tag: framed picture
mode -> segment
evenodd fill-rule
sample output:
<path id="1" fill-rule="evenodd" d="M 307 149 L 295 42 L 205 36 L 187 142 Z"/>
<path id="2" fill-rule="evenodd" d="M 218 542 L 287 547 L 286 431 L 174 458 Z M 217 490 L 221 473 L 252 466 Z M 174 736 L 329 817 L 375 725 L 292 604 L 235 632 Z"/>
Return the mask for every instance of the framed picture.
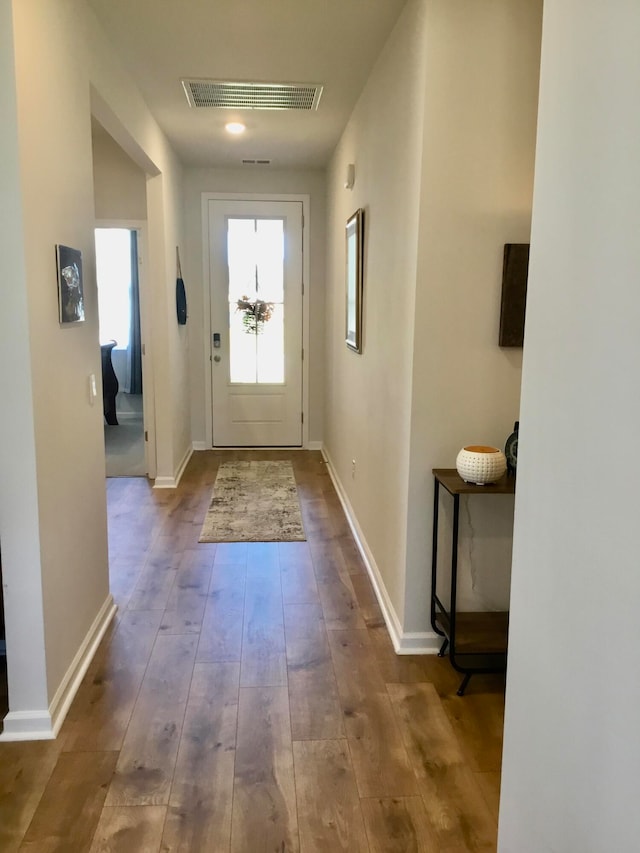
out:
<path id="1" fill-rule="evenodd" d="M 529 243 L 525 244 L 504 244 L 501 306 L 499 332 L 499 347 L 523 347 L 529 258 Z"/>
<path id="2" fill-rule="evenodd" d="M 348 347 L 358 353 L 362 352 L 363 283 L 364 235 L 364 213 L 363 209 L 358 209 L 349 219 L 346 226 L 346 342 Z"/>
<path id="3" fill-rule="evenodd" d="M 85 320 L 82 267 L 82 257 L 80 251 L 63 245 L 56 245 L 59 313 L 59 324 L 66 324 L 82 322 Z"/>

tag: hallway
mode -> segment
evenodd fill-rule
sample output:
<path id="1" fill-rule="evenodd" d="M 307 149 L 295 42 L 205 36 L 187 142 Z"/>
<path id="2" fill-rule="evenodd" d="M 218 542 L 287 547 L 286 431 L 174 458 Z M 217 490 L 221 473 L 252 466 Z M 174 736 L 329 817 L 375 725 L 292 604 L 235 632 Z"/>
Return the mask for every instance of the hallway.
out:
<path id="1" fill-rule="evenodd" d="M 395 655 L 373 592 L 321 455 L 316 452 L 211 451 L 195 453 L 177 490 L 153 490 L 146 479 L 108 480 L 111 588 L 119 609 L 55 742 L 0 744 L 0 849 L 4 851 L 114 851 L 130 853 L 173 851 L 256 853 L 334 851 L 392 853 L 495 850 L 501 749 L 504 680 L 499 676 L 475 677 L 464 699 L 455 695 L 459 679 L 445 659 Z M 289 458 L 293 461 L 308 542 L 200 545 L 197 541 L 219 462 L 232 458 Z"/>

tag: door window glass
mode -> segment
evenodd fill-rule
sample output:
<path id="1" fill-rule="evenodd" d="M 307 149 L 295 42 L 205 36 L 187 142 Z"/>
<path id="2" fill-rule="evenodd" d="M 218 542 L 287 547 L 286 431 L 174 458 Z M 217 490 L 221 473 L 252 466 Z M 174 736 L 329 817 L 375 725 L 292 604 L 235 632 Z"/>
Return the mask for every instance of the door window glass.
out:
<path id="1" fill-rule="evenodd" d="M 129 229 L 107 228 L 95 229 L 96 265 L 99 317 L 99 334 L 101 343 L 113 340 L 117 341 L 115 349 L 127 349 L 129 345 L 131 308 L 131 233 Z"/>
<path id="2" fill-rule="evenodd" d="M 228 218 L 227 224 L 228 292 L 230 357 L 230 382 L 235 383 L 282 384 L 285 380 L 284 369 L 284 219 Z"/>

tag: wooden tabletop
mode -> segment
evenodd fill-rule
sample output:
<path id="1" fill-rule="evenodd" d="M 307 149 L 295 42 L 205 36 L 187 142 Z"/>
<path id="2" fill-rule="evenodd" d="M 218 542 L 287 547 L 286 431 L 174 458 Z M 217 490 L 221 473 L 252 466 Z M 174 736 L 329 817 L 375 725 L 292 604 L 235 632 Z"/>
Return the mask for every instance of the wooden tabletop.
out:
<path id="1" fill-rule="evenodd" d="M 516 480 L 514 476 L 505 474 L 502 478 L 495 483 L 483 485 L 477 485 L 463 481 L 455 468 L 449 469 L 433 468 L 433 474 L 436 479 L 451 495 L 462 494 L 514 494 Z"/>

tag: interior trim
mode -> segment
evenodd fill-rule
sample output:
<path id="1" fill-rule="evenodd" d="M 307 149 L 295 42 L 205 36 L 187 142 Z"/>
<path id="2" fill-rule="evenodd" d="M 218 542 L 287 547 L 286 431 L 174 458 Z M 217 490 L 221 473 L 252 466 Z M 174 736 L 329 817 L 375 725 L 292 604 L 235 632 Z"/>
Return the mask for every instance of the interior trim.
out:
<path id="1" fill-rule="evenodd" d="M 189 461 L 194 451 L 193 445 L 190 445 L 187 449 L 179 465 L 176 473 L 174 477 L 166 476 L 160 476 L 155 479 L 153 489 L 172 489 L 177 488 L 183 475 Z"/>
<path id="2" fill-rule="evenodd" d="M 218 200 L 243 201 L 301 202 L 303 215 L 302 237 L 303 241 L 303 281 L 304 285 L 303 306 L 303 324 L 302 345 L 306 351 L 310 346 L 310 318 L 309 305 L 313 284 L 310 280 L 310 251 L 311 229 L 310 194 L 264 193 L 202 192 L 201 196 L 202 230 L 203 309 L 205 320 L 203 343 L 205 419 L 205 430 L 207 449 L 213 449 L 212 388 L 211 335 L 210 296 L 211 292 L 209 238 L 209 202 Z M 302 448 L 309 449 L 309 369 L 310 357 L 305 353 L 302 368 L 303 373 L 302 386 Z"/>
<path id="3" fill-rule="evenodd" d="M 400 621 L 386 589 L 382 576 L 364 536 L 351 505 L 326 448 L 322 446 L 322 454 L 327 464 L 328 471 L 340 500 L 356 544 L 363 560 L 379 604 L 396 653 L 400 655 L 407 654 L 437 654 L 442 643 L 441 638 L 432 631 L 420 632 L 404 632 Z"/>
<path id="4" fill-rule="evenodd" d="M 56 737 L 65 719 L 72 702 L 92 661 L 102 639 L 117 610 L 113 597 L 109 593 L 60 684 L 48 709 L 9 712 L 3 722 L 4 729 L 0 736 L 0 741 L 50 740 Z"/>

